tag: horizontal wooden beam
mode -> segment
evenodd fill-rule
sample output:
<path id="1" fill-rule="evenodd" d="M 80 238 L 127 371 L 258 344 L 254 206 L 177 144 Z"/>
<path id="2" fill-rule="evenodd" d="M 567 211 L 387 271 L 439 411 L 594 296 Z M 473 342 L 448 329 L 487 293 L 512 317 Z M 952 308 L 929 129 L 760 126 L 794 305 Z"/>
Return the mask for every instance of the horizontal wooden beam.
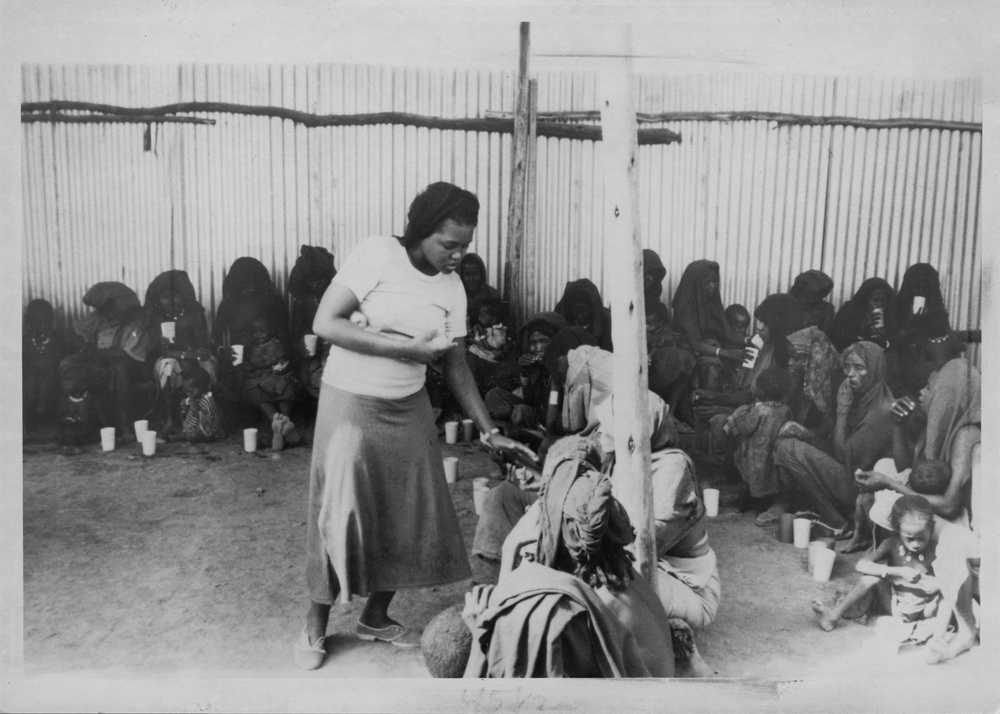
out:
<path id="1" fill-rule="evenodd" d="M 982 123 L 909 118 L 874 119 L 840 116 L 824 116 L 804 115 L 775 112 L 742 111 L 738 112 L 689 112 L 637 113 L 637 121 L 641 123 L 658 123 L 687 121 L 708 122 L 763 121 L 786 125 L 815 126 L 848 126 L 867 129 L 924 129 L 952 131 L 982 132 Z M 596 110 L 581 111 L 538 112 L 539 121 L 561 122 L 598 121 L 601 113 Z M 510 112 L 487 110 L 484 115 L 488 118 L 504 118 L 511 116 Z"/>
<path id="2" fill-rule="evenodd" d="M 514 126 L 513 115 L 501 118 L 443 118 L 399 112 L 386 112 L 348 115 L 319 115 L 280 107 L 216 102 L 189 102 L 144 108 L 134 108 L 65 100 L 54 101 L 22 103 L 22 121 L 66 121 L 63 117 L 74 116 L 58 113 L 69 111 L 88 111 L 98 116 L 139 116 L 150 122 L 148 117 L 173 115 L 181 113 L 228 113 L 284 119 L 310 127 L 343 126 L 364 126 L 388 124 L 443 130 L 503 133 L 513 133 Z M 541 137 L 587 141 L 600 141 L 602 137 L 600 126 L 569 124 L 561 122 L 537 122 L 537 135 Z M 680 143 L 681 137 L 675 132 L 663 128 L 639 129 L 638 143 L 646 145 Z M 90 122 L 100 122 L 102 118 L 93 118 Z"/>
<path id="3" fill-rule="evenodd" d="M 207 125 L 215 125 L 217 120 L 198 117 L 139 115 L 96 114 L 82 115 L 77 115 L 55 112 L 40 114 L 22 113 L 21 119 L 22 123 L 37 123 L 42 122 L 65 123 L 137 123 L 141 124 L 162 123 L 177 123 Z"/>

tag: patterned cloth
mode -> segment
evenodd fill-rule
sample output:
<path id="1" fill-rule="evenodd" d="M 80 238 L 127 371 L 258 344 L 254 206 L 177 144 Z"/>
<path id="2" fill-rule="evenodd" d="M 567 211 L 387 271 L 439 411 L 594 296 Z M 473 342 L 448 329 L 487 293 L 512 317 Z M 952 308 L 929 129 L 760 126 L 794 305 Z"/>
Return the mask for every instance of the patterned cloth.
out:
<path id="1" fill-rule="evenodd" d="M 779 492 L 779 483 L 772 459 L 772 452 L 780 429 L 791 417 L 790 409 L 784 404 L 770 404 L 758 401 L 750 405 L 744 405 L 736 409 L 729 418 L 730 432 L 736 443 L 734 462 L 744 481 L 749 487 L 751 496 L 755 498 L 771 495 Z"/>
<path id="2" fill-rule="evenodd" d="M 195 400 L 186 397 L 181 406 L 183 417 L 183 432 L 185 436 L 209 440 L 220 440 L 226 438 L 226 433 L 222 425 L 221 414 L 211 392 L 206 392 Z"/>

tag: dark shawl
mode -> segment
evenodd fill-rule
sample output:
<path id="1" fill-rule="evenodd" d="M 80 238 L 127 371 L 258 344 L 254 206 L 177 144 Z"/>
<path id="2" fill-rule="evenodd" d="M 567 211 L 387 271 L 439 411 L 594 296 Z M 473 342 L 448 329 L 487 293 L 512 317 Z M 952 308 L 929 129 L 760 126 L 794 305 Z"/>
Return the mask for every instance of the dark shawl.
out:
<path id="1" fill-rule="evenodd" d="M 913 298 L 920 295 L 926 299 L 925 308 L 926 313 L 935 310 L 946 311 L 943 298 L 938 271 L 928 263 L 918 263 L 909 267 L 904 274 L 895 303 L 895 320 L 897 326 L 905 325 L 912 313 Z"/>
<path id="2" fill-rule="evenodd" d="M 555 311 L 563 316 L 568 324 L 572 325 L 572 316 L 570 310 L 570 304 L 575 300 L 588 301 L 592 307 L 592 325 L 588 330 L 594 337 L 601 348 L 612 352 L 611 311 L 604 307 L 601 295 L 595 284 L 588 279 L 583 278 L 566 284 L 563 295 L 555 307 Z"/>
<path id="3" fill-rule="evenodd" d="M 867 374 L 854 398 L 847 417 L 847 451 L 844 464 L 849 475 L 859 468 L 870 469 L 878 459 L 888 455 L 891 451 L 894 430 L 891 409 L 894 399 L 885 381 L 885 351 L 874 343 L 862 341 L 850 345 L 843 355 L 844 361 L 851 354 L 857 354 L 867 366 Z"/>
<path id="4" fill-rule="evenodd" d="M 642 249 L 644 280 L 646 275 L 650 275 L 653 281 L 652 285 L 647 289 L 644 281 L 644 301 L 647 324 L 653 321 L 669 325 L 669 311 L 660 299 L 662 292 L 662 282 L 666 275 L 666 269 L 657 253 L 649 249 Z"/>
<path id="5" fill-rule="evenodd" d="M 542 358 L 542 365 L 550 375 L 557 375 L 559 358 L 566 357 L 571 350 L 583 345 L 598 346 L 597 341 L 593 335 L 582 327 L 572 326 L 560 330 L 554 335 L 548 345 Z"/>
<path id="6" fill-rule="evenodd" d="M 880 289 L 889 293 L 889 302 L 884 311 L 885 326 L 883 335 L 892 345 L 895 341 L 899 326 L 896 322 L 896 312 L 894 304 L 895 292 L 890 284 L 886 280 L 879 278 L 869 278 L 864 281 L 851 299 L 843 305 L 837 313 L 829 335 L 835 347 L 842 351 L 855 342 L 873 337 L 869 332 L 867 324 L 868 314 L 868 302 L 872 294 Z"/>
<path id="7" fill-rule="evenodd" d="M 770 332 L 770 343 L 773 347 L 774 365 L 782 369 L 786 369 L 788 365 L 788 346 L 786 341 L 788 336 L 804 327 L 805 319 L 800 302 L 789 294 L 777 293 L 768 296 L 759 304 L 754 313 L 755 318 L 766 324 Z"/>
<path id="8" fill-rule="evenodd" d="M 707 276 L 714 275 L 717 279 L 720 275 L 718 262 L 706 260 L 699 260 L 691 263 L 686 267 L 674 295 L 672 302 L 675 327 L 689 345 L 715 338 L 724 346 L 735 346 L 744 344 L 744 337 L 735 331 L 726 320 L 720 292 L 709 298 L 703 287 Z"/>
<path id="9" fill-rule="evenodd" d="M 474 253 L 466 253 L 460 262 L 458 271 L 459 277 L 463 279 L 463 286 L 466 290 L 467 306 L 467 321 L 469 326 L 475 323 L 478 318 L 478 309 L 480 304 L 487 299 L 500 297 L 500 291 L 488 285 L 487 280 L 487 272 L 485 264 L 481 257 Z M 476 267 L 481 277 L 479 290 L 471 294 L 464 281 L 464 269 L 470 265 Z"/>
<path id="10" fill-rule="evenodd" d="M 297 340 L 303 335 L 312 333 L 312 326 L 320 300 L 337 272 L 334 266 L 334 255 L 324 247 L 304 245 L 300 249 L 300 254 L 289 275 L 289 292 L 292 297 L 292 309 L 291 332 L 292 337 Z M 315 281 L 322 281 L 322 288 L 316 294 L 310 284 Z"/>
<path id="11" fill-rule="evenodd" d="M 213 342 L 217 345 L 228 345 L 241 344 L 245 346 L 252 344 L 252 322 L 259 315 L 264 315 L 272 319 L 277 329 L 277 338 L 286 343 L 288 335 L 288 318 L 285 303 L 271 281 L 269 273 L 264 265 L 255 258 L 242 257 L 235 260 L 223 282 L 223 298 L 219 306 L 213 326 Z M 257 292 L 247 301 L 240 293 L 247 287 L 253 287 Z"/>
<path id="12" fill-rule="evenodd" d="M 201 347 L 208 347 L 208 331 L 204 308 L 197 299 L 194 287 L 186 271 L 178 270 L 169 270 L 160 274 L 150 283 L 145 294 L 145 306 L 152 319 L 151 332 L 156 337 L 160 337 L 160 323 L 172 318 L 162 313 L 158 301 L 161 294 L 168 290 L 172 290 L 181 303 L 174 306 L 176 319 L 176 345 L 183 349 Z"/>
<path id="13" fill-rule="evenodd" d="M 96 347 L 100 337 L 110 338 L 110 346 L 124 350 L 134 360 L 141 362 L 146 361 L 151 349 L 150 318 L 140 303 L 137 295 L 132 289 L 119 282 L 100 282 L 91 287 L 83 298 L 83 303 L 94 310 L 75 322 L 74 331 L 92 348 Z M 113 320 L 107 316 L 107 311 L 114 309 L 119 317 Z"/>
<path id="14" fill-rule="evenodd" d="M 831 293 L 834 286 L 833 279 L 823 272 L 818 270 L 808 270 L 797 276 L 789 292 L 802 302 L 803 312 L 807 326 L 815 326 L 827 333 L 831 330 L 832 325 L 835 315 L 835 309 L 832 304 L 824 299 Z"/>

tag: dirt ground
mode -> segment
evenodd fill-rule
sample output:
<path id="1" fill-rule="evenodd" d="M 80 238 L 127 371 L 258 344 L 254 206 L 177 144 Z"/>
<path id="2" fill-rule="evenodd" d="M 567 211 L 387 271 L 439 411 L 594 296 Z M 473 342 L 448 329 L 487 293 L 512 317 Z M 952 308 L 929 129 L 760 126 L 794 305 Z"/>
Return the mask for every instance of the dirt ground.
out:
<path id="1" fill-rule="evenodd" d="M 235 436 L 225 442 L 200 448 L 168 444 L 153 458 L 143 458 L 136 443 L 105 453 L 95 444 L 79 456 L 65 457 L 51 444 L 26 441 L 23 454 L 24 516 L 24 651 L 26 674 L 81 673 L 122 676 L 211 674 L 222 677 L 428 677 L 420 651 L 403 651 L 384 644 L 359 642 L 352 634 L 361 601 L 332 612 L 326 664 L 314 673 L 296 669 L 290 649 L 302 626 L 305 609 L 304 552 L 309 446 L 293 448 L 278 455 L 244 453 Z M 944 666 L 926 666 L 920 647 L 888 655 L 871 628 L 851 622 L 827 634 L 816 626 L 809 604 L 815 598 L 829 598 L 852 583 L 854 556 L 839 556 L 831 582 L 816 584 L 804 569 L 804 552 L 777 541 L 773 529 L 755 528 L 752 517 L 725 507 L 709 528 L 711 543 L 719 556 L 723 595 L 716 622 L 697 637 L 704 658 L 719 677 L 791 680 L 810 677 L 868 675 L 873 671 L 932 680 L 987 671 L 988 663 L 979 648 Z M 460 479 L 451 489 L 467 545 L 471 543 L 476 521 L 471 494 L 471 478 L 491 471 L 491 463 L 476 445 L 443 446 L 443 453 L 460 457 Z M 389 612 L 408 625 L 422 627 L 438 612 L 462 599 L 468 582 L 398 594 Z M 723 503 L 733 488 L 720 482 L 718 472 L 699 462 L 701 482 L 724 486 Z"/>

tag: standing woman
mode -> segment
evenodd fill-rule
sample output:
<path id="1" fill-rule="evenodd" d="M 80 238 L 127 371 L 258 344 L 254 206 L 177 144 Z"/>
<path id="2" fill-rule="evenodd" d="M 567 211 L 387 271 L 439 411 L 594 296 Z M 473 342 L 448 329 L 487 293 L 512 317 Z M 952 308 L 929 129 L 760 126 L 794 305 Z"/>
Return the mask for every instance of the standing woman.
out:
<path id="1" fill-rule="evenodd" d="M 520 451 L 533 458 L 529 449 L 501 435 L 490 419 L 465 360 L 466 296 L 456 268 L 471 242 L 478 218 L 479 202 L 474 194 L 444 182 L 432 184 L 411 203 L 403 237 L 368 237 L 350 255 L 321 300 L 313 326 L 315 333 L 331 344 L 319 400 L 311 469 L 307 542 L 307 584 L 311 602 L 305 628 L 295 647 L 296 663 L 311 670 L 322 664 L 329 611 L 334 602 L 348 603 L 352 595 L 368 596 L 355 630 L 362 640 L 382 640 L 404 648 L 419 647 L 420 634 L 392 620 L 386 611 L 397 589 L 430 587 L 469 578 L 468 556 L 444 476 L 431 405 L 424 387 L 426 366 L 440 359 L 449 386 L 491 449 Z M 365 317 L 366 328 L 350 320 L 356 310 Z"/>

